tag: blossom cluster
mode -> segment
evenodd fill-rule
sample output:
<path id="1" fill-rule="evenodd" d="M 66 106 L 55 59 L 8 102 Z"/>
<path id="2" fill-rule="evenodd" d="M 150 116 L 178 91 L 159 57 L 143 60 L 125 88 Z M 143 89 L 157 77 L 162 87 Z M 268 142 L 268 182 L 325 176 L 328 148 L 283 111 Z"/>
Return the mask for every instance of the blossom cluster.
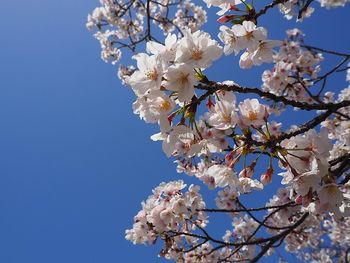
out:
<path id="1" fill-rule="evenodd" d="M 285 249 L 289 252 L 295 253 L 298 257 L 305 262 L 346 262 L 349 236 L 349 227 L 350 221 L 348 216 L 340 219 L 336 219 L 323 214 L 310 214 L 303 224 L 297 228 L 289 235 L 285 239 Z M 267 230 L 271 233 L 280 233 L 287 226 L 292 224 L 299 219 L 301 214 L 305 211 L 305 207 L 295 204 L 293 206 L 285 207 L 276 210 L 270 209 L 271 216 L 266 220 L 266 224 L 272 227 Z M 293 192 L 286 188 L 280 188 L 277 193 L 267 204 L 269 206 L 276 206 L 286 204 L 292 201 Z M 345 198 L 349 199 L 349 183 L 343 190 L 345 194 Z"/>
<path id="2" fill-rule="evenodd" d="M 121 49 L 125 47 L 135 51 L 136 46 L 143 41 L 153 39 L 151 32 L 151 23 L 154 24 L 166 34 L 168 34 L 186 26 L 195 31 L 199 29 L 207 20 L 206 11 L 200 6 L 196 5 L 188 0 L 147 1 L 146 3 L 141 0 L 132 0 L 128 1 L 122 0 L 100 0 L 101 6 L 94 9 L 92 13 L 88 15 L 88 20 L 86 25 L 89 30 L 97 30 L 94 36 L 100 42 L 102 50 L 101 57 L 106 62 L 110 61 L 114 64 L 119 62 L 122 54 Z"/>
<path id="3" fill-rule="evenodd" d="M 216 13 L 221 17 L 218 20 L 218 22 L 224 23 L 229 21 L 236 22 L 240 20 L 238 13 L 241 12 L 245 12 L 249 16 L 253 16 L 257 14 L 254 7 L 243 0 L 204 0 L 208 7 L 214 6 L 222 9 Z M 296 16 L 298 21 L 302 21 L 303 19 L 311 16 L 315 9 L 309 5 L 310 3 L 300 0 L 283 0 L 274 2 L 274 5 L 278 4 L 279 11 L 283 14 L 285 18 L 289 20 Z M 319 0 L 321 7 L 326 7 L 327 9 L 339 7 L 343 7 L 350 0 Z"/>
<path id="4" fill-rule="evenodd" d="M 308 90 L 313 84 L 313 80 L 317 78 L 318 73 L 321 69 L 319 63 L 323 60 L 322 53 L 313 53 L 308 50 L 302 49 L 301 45 L 303 41 L 304 34 L 299 29 L 287 30 L 288 39 L 283 42 L 278 52 L 273 56 L 274 66 L 271 70 L 265 70 L 262 76 L 263 85 L 263 89 L 278 96 L 283 96 L 298 101 L 304 101 L 309 103 L 313 103 L 315 102 L 313 98 L 309 96 Z"/>
<path id="5" fill-rule="evenodd" d="M 234 25 L 230 28 L 225 25 L 221 26 L 219 36 L 220 40 L 225 44 L 224 49 L 224 53 L 228 55 L 234 52 L 237 55 L 243 48 L 245 51 L 241 56 L 239 64 L 241 68 L 245 68 L 246 69 L 252 67 L 252 65 L 260 65 L 265 62 L 271 62 L 273 59 L 273 47 L 280 45 L 280 41 L 274 40 L 267 40 L 267 30 L 262 27 L 257 27 L 253 22 L 249 21 L 243 21 L 243 23 Z"/>
<path id="6" fill-rule="evenodd" d="M 333 213 L 337 216 L 341 216 L 343 213 L 347 214 L 350 212 L 345 205 L 345 200 L 344 195 L 336 183 L 336 178 L 329 173 L 329 158 L 332 145 L 325 129 L 318 135 L 313 129 L 302 135 L 296 136 L 288 140 L 282 142 L 282 144 L 291 154 L 287 154 L 281 158 L 280 164 L 282 168 L 287 166 L 287 171 L 279 174 L 283 177 L 282 183 L 291 186 L 295 195 L 294 201 L 309 207 L 310 212 L 322 213 L 322 211 L 328 211 Z"/>
<path id="7" fill-rule="evenodd" d="M 182 191 L 186 186 L 182 180 L 161 184 L 153 190 L 153 194 L 144 202 L 142 204 L 142 210 L 135 216 L 133 228 L 126 231 L 126 238 L 135 244 L 142 243 L 155 243 L 159 235 L 162 239 L 162 234 L 168 231 L 183 231 L 188 232 L 199 226 L 203 227 L 206 225 L 207 219 L 205 212 L 197 211 L 205 208 L 205 204 L 201 196 L 198 192 L 200 187 L 191 185 L 186 193 Z"/>

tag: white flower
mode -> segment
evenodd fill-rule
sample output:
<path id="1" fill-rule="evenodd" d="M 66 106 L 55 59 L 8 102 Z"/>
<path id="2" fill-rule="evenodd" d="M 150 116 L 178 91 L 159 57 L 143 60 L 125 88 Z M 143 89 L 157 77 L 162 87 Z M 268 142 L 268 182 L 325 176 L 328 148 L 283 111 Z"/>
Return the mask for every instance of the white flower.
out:
<path id="1" fill-rule="evenodd" d="M 186 65 L 191 65 L 198 68 L 206 68 L 210 66 L 214 60 L 218 59 L 222 55 L 222 51 L 220 46 L 216 41 L 211 39 L 210 35 L 201 31 L 197 31 L 192 34 L 189 29 L 184 30 L 184 37 L 180 40 L 176 55 L 175 61 L 178 63 L 186 63 Z"/>
<path id="2" fill-rule="evenodd" d="M 236 56 L 244 47 L 241 42 L 241 38 L 237 37 L 232 30 L 228 27 L 224 25 L 220 26 L 220 31 L 218 35 L 219 39 L 225 44 L 224 49 L 224 54 L 227 55 L 232 54 L 230 53 L 234 52 Z"/>
<path id="3" fill-rule="evenodd" d="M 175 60 L 176 51 L 177 45 L 177 38 L 175 34 L 168 34 L 166 38 L 165 39 L 165 45 L 163 45 L 157 42 L 153 41 L 148 41 L 146 47 L 147 51 L 155 55 L 160 55 L 165 61 L 170 62 Z"/>
<path id="4" fill-rule="evenodd" d="M 323 186 L 321 190 L 318 192 L 318 196 L 321 204 L 324 205 L 326 204 L 336 206 L 340 206 L 342 203 L 344 199 L 343 193 L 339 190 L 339 188 L 337 184 L 328 184 L 324 186 Z"/>
<path id="5" fill-rule="evenodd" d="M 289 20 L 293 18 L 294 14 L 295 5 L 293 0 L 291 0 L 282 4 L 282 3 L 278 5 L 280 12 L 283 13 L 285 18 Z"/>
<path id="6" fill-rule="evenodd" d="M 266 40 L 260 42 L 257 48 L 253 53 L 251 57 L 252 61 L 254 65 L 261 65 L 262 63 L 269 62 L 273 61 L 273 47 L 277 46 L 281 44 L 281 41 L 271 40 Z"/>
<path id="7" fill-rule="evenodd" d="M 257 127 L 262 126 L 265 122 L 267 118 L 267 110 L 265 106 L 259 103 L 260 102 L 256 99 L 245 99 L 244 101 L 239 104 L 239 108 L 241 116 L 240 116 L 242 121 L 244 125 L 249 126 L 251 125 Z"/>
<path id="8" fill-rule="evenodd" d="M 240 0 L 205 0 L 203 1 L 207 4 L 208 8 L 212 6 L 216 6 L 219 7 L 223 5 L 229 5 L 234 6 L 238 4 L 240 4 L 243 2 Z"/>
<path id="9" fill-rule="evenodd" d="M 162 84 L 167 90 L 176 91 L 178 94 L 178 100 L 181 102 L 190 101 L 194 94 L 194 86 L 198 83 L 194 75 L 194 71 L 192 67 L 185 64 L 176 64 L 176 65 L 169 67 L 167 71 L 164 76 L 165 80 Z"/>
<path id="10" fill-rule="evenodd" d="M 174 216 L 174 214 L 173 214 L 171 209 L 166 209 L 159 213 L 160 218 L 163 222 L 165 225 L 169 225 L 169 223 L 173 220 Z"/>
<path id="11" fill-rule="evenodd" d="M 236 125 L 238 120 L 237 115 L 235 112 L 236 106 L 236 99 L 235 95 L 231 92 L 222 92 L 218 94 L 218 98 L 216 101 L 215 106 L 211 108 L 207 116 L 209 124 L 217 129 L 222 130 L 226 130 L 232 128 Z"/>
<path id="12" fill-rule="evenodd" d="M 299 135 L 283 141 L 281 145 L 294 155 L 287 155 L 286 158 L 290 166 L 299 174 L 304 173 L 310 171 L 310 166 L 313 156 L 317 159 L 318 165 L 318 169 L 321 177 L 325 175 L 327 172 L 329 165 L 327 160 L 329 156 L 331 148 L 331 142 L 328 138 L 328 134 L 324 128 L 318 135 L 315 130 L 310 130 L 303 135 Z"/>
<path id="13" fill-rule="evenodd" d="M 116 64 L 120 59 L 122 54 L 121 50 L 113 46 L 112 40 L 116 35 L 117 34 L 115 30 L 105 30 L 107 31 L 103 32 L 98 31 L 98 32 L 94 34 L 95 38 L 100 41 L 101 49 L 102 47 L 101 54 L 101 59 L 107 62 L 111 61 L 113 63 L 111 64 Z"/>
<path id="14" fill-rule="evenodd" d="M 232 30 L 235 35 L 236 36 L 241 38 L 241 45 L 245 47 L 251 52 L 255 51 L 258 45 L 260 40 L 265 40 L 267 36 L 267 30 L 261 27 L 256 27 L 256 26 L 253 22 L 249 21 L 245 21 L 241 24 L 243 25 L 237 24 L 232 27 Z"/>
<path id="15" fill-rule="evenodd" d="M 239 183 L 237 175 L 234 170 L 224 165 L 212 165 L 207 171 L 208 175 L 213 177 L 215 180 L 215 186 L 218 187 L 223 187 L 227 186 L 236 187 Z"/>
<path id="16" fill-rule="evenodd" d="M 313 158 L 310 164 L 310 171 L 301 174 L 293 180 L 292 186 L 295 191 L 298 195 L 304 196 L 308 194 L 309 190 L 311 189 L 314 191 L 318 191 L 320 188 L 321 181 L 322 177 L 320 176 L 320 172 L 318 168 L 318 163 L 316 158 Z"/>
<path id="17" fill-rule="evenodd" d="M 252 191 L 253 190 L 262 190 L 264 187 L 262 183 L 255 179 L 252 179 L 248 177 L 240 177 L 239 180 L 239 184 L 241 192 L 246 193 L 248 193 Z"/>
<path id="18" fill-rule="evenodd" d="M 137 64 L 138 70 L 131 75 L 129 79 L 129 83 L 137 96 L 144 96 L 148 91 L 153 90 L 158 90 L 160 89 L 162 77 L 164 69 L 164 66 L 160 57 L 155 55 L 149 57 L 146 53 L 141 53 L 134 56 L 133 58 L 137 60 Z"/>
<path id="19" fill-rule="evenodd" d="M 332 8 L 345 6 L 345 4 L 350 0 L 318 0 L 320 3 L 322 7 L 326 7 L 328 9 Z"/>
<path id="20" fill-rule="evenodd" d="M 247 51 L 246 51 L 241 55 L 240 59 L 239 64 L 240 67 L 244 69 L 248 69 L 252 67 L 253 66 L 252 55 L 254 54 Z"/>
<path id="21" fill-rule="evenodd" d="M 174 101 L 170 98 L 163 92 L 158 90 L 159 91 L 152 91 L 144 96 L 137 99 L 133 104 L 133 110 L 135 114 L 139 114 L 141 119 L 143 119 L 148 123 L 153 123 L 158 122 L 161 118 L 169 113 L 174 109 L 175 105 Z"/>
<path id="22" fill-rule="evenodd" d="M 168 157 L 172 156 L 186 156 L 190 157 L 196 155 L 201 151 L 202 147 L 200 144 L 198 144 L 194 134 L 192 130 L 186 126 L 182 125 L 171 127 L 169 126 L 167 130 L 152 136 L 151 139 L 155 141 L 162 140 L 163 142 L 162 147 L 164 151 Z"/>

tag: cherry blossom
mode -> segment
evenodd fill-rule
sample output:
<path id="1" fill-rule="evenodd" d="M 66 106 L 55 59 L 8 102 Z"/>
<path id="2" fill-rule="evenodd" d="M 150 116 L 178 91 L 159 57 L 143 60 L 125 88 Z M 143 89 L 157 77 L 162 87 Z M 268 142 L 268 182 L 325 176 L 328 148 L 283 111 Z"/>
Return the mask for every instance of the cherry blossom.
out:
<path id="1" fill-rule="evenodd" d="M 159 56 L 154 55 L 150 56 L 144 53 L 141 53 L 133 57 L 137 60 L 137 66 L 138 70 L 135 71 L 130 77 L 128 82 L 134 91 L 136 95 L 141 96 L 145 95 L 148 91 L 153 90 L 158 90 L 160 89 L 164 67 Z"/>
<path id="2" fill-rule="evenodd" d="M 140 115 L 140 118 L 145 120 L 145 122 L 151 123 L 155 123 L 159 121 L 163 117 L 170 113 L 175 107 L 175 102 L 161 91 L 152 91 L 142 97 L 140 97 L 134 102 L 133 107 L 134 113 Z"/>
<path id="3" fill-rule="evenodd" d="M 164 75 L 165 81 L 162 82 L 162 84 L 167 90 L 176 91 L 177 93 L 178 100 L 181 102 L 189 101 L 194 95 L 194 87 L 197 83 L 197 79 L 195 78 L 194 73 L 193 67 L 189 66 L 185 64 L 176 64 L 176 65 L 169 67 Z"/>
<path id="4" fill-rule="evenodd" d="M 217 129 L 222 130 L 226 130 L 235 126 L 238 122 L 238 118 L 236 112 L 236 105 L 235 107 L 236 99 L 232 93 L 226 92 L 224 93 L 219 93 L 217 97 L 216 103 L 208 110 L 210 110 L 207 116 L 208 122 L 209 124 Z"/>
<path id="5" fill-rule="evenodd" d="M 240 115 L 240 119 L 242 122 L 244 126 L 249 126 L 251 125 L 256 127 L 261 126 L 267 121 L 268 114 L 267 109 L 264 105 L 260 104 L 258 100 L 256 99 L 245 99 L 244 101 L 239 104 Z"/>
<path id="6" fill-rule="evenodd" d="M 238 185 L 238 178 L 236 173 L 230 168 L 226 166 L 222 165 L 214 165 L 208 168 L 208 175 L 214 178 L 216 187 L 226 187 L 224 186 L 237 187 Z"/>
<path id="7" fill-rule="evenodd" d="M 199 68 L 206 68 L 210 66 L 212 62 L 220 57 L 222 53 L 221 48 L 215 40 L 212 40 L 209 34 L 199 31 L 192 33 L 188 30 L 184 30 L 184 38 L 180 39 L 178 49 L 177 49 L 175 61 L 179 63 L 184 63 L 188 65 Z"/>
<path id="8" fill-rule="evenodd" d="M 261 27 L 256 27 L 256 26 L 253 22 L 249 21 L 245 21 L 241 24 L 243 25 L 238 24 L 232 27 L 232 30 L 235 36 L 239 37 L 241 41 L 240 40 L 240 45 L 247 48 L 249 52 L 250 51 L 255 51 L 259 44 L 259 41 L 265 40 L 267 36 L 267 30 Z"/>

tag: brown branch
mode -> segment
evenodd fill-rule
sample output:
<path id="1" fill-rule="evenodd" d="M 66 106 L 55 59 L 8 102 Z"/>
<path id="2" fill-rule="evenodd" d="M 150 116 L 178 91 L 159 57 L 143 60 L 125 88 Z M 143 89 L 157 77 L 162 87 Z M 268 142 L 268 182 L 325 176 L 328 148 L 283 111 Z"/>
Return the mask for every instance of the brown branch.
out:
<path id="1" fill-rule="evenodd" d="M 268 219 L 281 210 L 287 208 L 289 204 L 290 206 L 294 206 L 297 205 L 293 202 L 290 202 L 285 204 L 277 206 L 265 206 L 270 208 L 267 209 L 276 209 L 266 216 L 262 222 L 247 239 L 246 242 L 250 241 L 253 238 L 263 225 L 262 224 L 266 223 Z M 242 246 L 238 246 L 230 255 L 223 259 L 223 262 L 228 259 L 232 256 L 239 251 L 239 250 L 243 245 Z M 212 249 L 208 254 L 209 255 L 215 251 L 219 249 L 224 247 L 224 245 L 220 245 Z M 261 210 L 256 210 L 259 211 L 263 211 Z"/>
<path id="2" fill-rule="evenodd" d="M 332 110 L 329 110 L 324 113 L 317 116 L 313 119 L 301 125 L 296 129 L 292 131 L 287 133 L 283 133 L 277 137 L 277 141 L 280 142 L 283 140 L 288 139 L 292 137 L 296 136 L 305 132 L 309 130 L 314 128 L 329 117 L 333 112 Z"/>
<path id="3" fill-rule="evenodd" d="M 343 185 L 350 181 L 350 173 L 346 174 L 344 178 L 340 183 L 342 185 Z"/>
<path id="4" fill-rule="evenodd" d="M 346 100 L 338 103 L 330 103 L 314 104 L 310 104 L 293 100 L 288 99 L 283 96 L 278 96 L 269 92 L 264 91 L 258 88 L 246 87 L 241 86 L 237 84 L 228 85 L 219 83 L 212 81 L 207 80 L 205 83 L 197 85 L 196 88 L 213 92 L 213 93 L 222 90 L 236 92 L 245 94 L 249 93 L 258 95 L 263 98 L 271 100 L 275 102 L 281 102 L 285 104 L 305 110 L 309 111 L 314 110 L 319 110 L 338 109 L 343 107 L 350 106 L 350 101 Z"/>
<path id="5" fill-rule="evenodd" d="M 348 57 L 350 56 L 350 54 L 334 51 L 329 50 L 309 45 L 301 45 L 301 47 L 303 47 L 311 51 L 313 50 L 315 51 L 319 51 L 321 52 L 330 54 L 339 56 Z"/>
<path id="6" fill-rule="evenodd" d="M 237 247 L 248 245 L 256 245 L 265 243 L 275 239 L 278 240 L 284 235 L 281 234 L 285 233 L 289 233 L 288 234 L 291 232 L 287 232 L 294 229 L 302 223 L 301 221 L 297 226 L 297 224 L 299 221 L 288 227 L 288 229 L 274 236 L 266 238 L 260 238 L 250 241 L 237 242 L 233 243 L 229 242 L 225 242 L 214 238 L 202 227 L 196 224 L 195 225 L 203 232 L 204 236 L 196 234 L 185 232 L 167 231 L 172 234 L 170 238 L 183 235 L 184 236 L 189 236 L 198 238 L 216 243 L 222 245 L 222 247 L 226 246 L 230 246 Z"/>
<path id="7" fill-rule="evenodd" d="M 264 246 L 261 250 L 250 262 L 251 263 L 259 262 L 257 261 L 272 247 L 274 243 L 283 238 L 283 239 L 287 236 L 295 229 L 303 223 L 307 217 L 308 217 L 309 213 L 305 213 L 299 220 L 288 229 L 273 237 L 271 239 L 268 243 L 268 244 Z"/>
<path id="8" fill-rule="evenodd" d="M 287 2 L 289 0 L 274 0 L 273 2 L 267 5 L 257 12 L 256 13 L 254 17 L 255 20 L 262 15 L 263 15 L 270 9 L 271 9 L 277 5 L 280 4 Z"/>
<path id="9" fill-rule="evenodd" d="M 298 15 L 298 19 L 301 19 L 303 14 L 314 0 L 308 0 L 304 6 L 300 9 Z"/>
<path id="10" fill-rule="evenodd" d="M 148 40 L 151 40 L 151 22 L 150 7 L 150 0 L 147 0 L 146 8 L 147 14 L 147 34 Z"/>
<path id="11" fill-rule="evenodd" d="M 264 223 L 266 222 L 263 222 L 256 218 L 249 209 L 248 209 L 237 199 L 238 204 L 242 207 L 251 218 L 260 225 L 270 229 L 279 230 L 281 230 L 289 228 L 289 226 L 279 227 L 271 226 Z"/>
<path id="12" fill-rule="evenodd" d="M 317 78 L 317 80 L 313 83 L 317 84 L 320 81 L 326 79 L 327 77 L 335 72 L 343 65 L 349 60 L 350 56 L 349 54 L 348 56 L 344 57 L 342 61 L 332 69 L 323 75 Z"/>
<path id="13" fill-rule="evenodd" d="M 289 202 L 282 205 L 270 206 L 261 207 L 257 208 L 252 208 L 246 209 L 248 208 L 240 209 L 201 209 L 197 211 L 214 212 L 223 212 L 227 213 L 227 212 L 231 213 L 240 212 L 248 212 L 262 211 L 270 209 L 285 208 L 289 206 L 297 205 L 293 202 Z"/>
<path id="14" fill-rule="evenodd" d="M 340 162 L 344 161 L 346 159 L 350 158 L 350 153 L 346 153 L 346 154 L 340 156 L 334 159 L 329 161 L 330 166 L 333 166 L 339 163 Z"/>

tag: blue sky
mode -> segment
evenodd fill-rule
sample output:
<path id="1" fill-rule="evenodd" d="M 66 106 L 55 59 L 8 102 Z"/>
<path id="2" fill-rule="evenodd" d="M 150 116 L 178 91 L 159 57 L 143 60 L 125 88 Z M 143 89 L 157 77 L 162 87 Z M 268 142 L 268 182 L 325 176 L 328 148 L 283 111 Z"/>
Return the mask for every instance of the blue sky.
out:
<path id="1" fill-rule="evenodd" d="M 0 52 L 0 250 L 0 263 L 58 263 L 161 262 L 157 258 L 157 248 L 135 246 L 124 240 L 124 230 L 132 226 L 132 219 L 140 207 L 140 202 L 148 196 L 152 188 L 161 182 L 185 177 L 176 173 L 174 164 L 162 153 L 160 144 L 149 141 L 149 136 L 157 131 L 155 126 L 146 125 L 132 114 L 131 105 L 134 98 L 130 90 L 121 86 L 116 76 L 116 68 L 101 61 L 99 57 L 100 47 L 85 27 L 87 14 L 100 3 L 96 0 L 24 1 L 2 0 L 0 14 L 1 47 Z M 346 26 L 350 7 L 328 11 L 323 9 L 302 25 L 311 44 L 340 51 L 347 51 L 350 44 L 349 32 Z M 242 84 L 260 85 L 260 68 L 249 72 L 239 70 L 232 58 L 226 58 L 214 66 L 210 74 L 220 80 L 231 78 Z M 270 18 L 262 20 L 261 25 L 268 26 L 270 38 L 284 38 L 284 29 L 295 27 L 295 23 L 287 21 L 274 11 Z M 288 116 L 290 122 L 298 122 L 302 117 L 298 112 Z M 212 17 L 206 29 L 215 31 L 218 26 L 214 21 L 216 17 Z"/>

